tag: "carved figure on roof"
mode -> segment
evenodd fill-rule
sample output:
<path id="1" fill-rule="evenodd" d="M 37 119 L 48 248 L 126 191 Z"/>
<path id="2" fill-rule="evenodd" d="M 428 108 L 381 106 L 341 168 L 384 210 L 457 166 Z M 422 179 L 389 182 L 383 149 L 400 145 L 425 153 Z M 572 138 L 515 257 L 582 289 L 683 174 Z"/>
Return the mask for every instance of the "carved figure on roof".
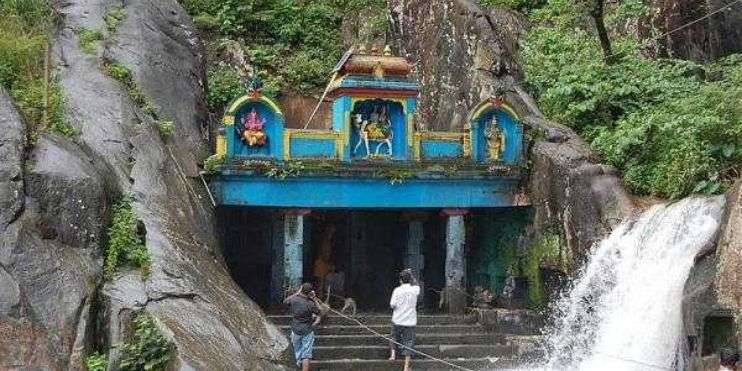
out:
<path id="1" fill-rule="evenodd" d="M 493 115 L 491 120 L 485 129 L 484 134 L 487 144 L 487 155 L 489 160 L 495 161 L 499 160 L 504 149 L 505 145 L 505 137 L 497 122 L 496 116 Z"/>
<path id="2" fill-rule="evenodd" d="M 252 96 L 258 96 L 261 94 L 262 90 L 264 84 L 262 79 L 256 74 L 252 74 L 245 82 L 245 87 L 248 93 Z"/>
<path id="3" fill-rule="evenodd" d="M 236 126 L 237 129 L 243 142 L 249 146 L 262 146 L 266 144 L 267 140 L 267 136 L 264 131 L 265 120 L 259 116 L 254 107 L 249 114 L 242 117 L 241 124 Z"/>
<path id="4" fill-rule="evenodd" d="M 375 109 L 367 118 L 361 113 L 354 115 L 354 122 L 359 134 L 359 139 L 352 153 L 356 153 L 361 144 L 365 146 L 367 158 L 371 154 L 369 146 L 369 140 L 380 141 L 375 149 L 374 154 L 378 156 L 383 145 L 387 145 L 387 155 L 392 156 L 392 134 L 391 125 L 386 108 L 382 106 L 381 109 Z"/>

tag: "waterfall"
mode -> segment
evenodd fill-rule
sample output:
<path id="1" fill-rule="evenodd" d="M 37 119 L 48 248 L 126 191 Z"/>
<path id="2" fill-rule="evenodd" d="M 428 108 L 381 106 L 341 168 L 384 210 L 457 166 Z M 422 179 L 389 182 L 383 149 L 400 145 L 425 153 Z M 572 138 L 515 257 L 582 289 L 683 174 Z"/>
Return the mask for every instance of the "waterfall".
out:
<path id="1" fill-rule="evenodd" d="M 682 309 L 683 289 L 697 253 L 714 242 L 724 207 L 724 197 L 705 198 L 692 197 L 673 203 L 657 205 L 645 212 L 636 220 L 622 224 L 592 251 L 586 264 L 573 281 L 568 291 L 555 304 L 553 325 L 546 330 L 547 354 L 543 368 L 554 370 L 616 370 L 647 371 L 683 369 L 683 351 L 684 347 Z"/>

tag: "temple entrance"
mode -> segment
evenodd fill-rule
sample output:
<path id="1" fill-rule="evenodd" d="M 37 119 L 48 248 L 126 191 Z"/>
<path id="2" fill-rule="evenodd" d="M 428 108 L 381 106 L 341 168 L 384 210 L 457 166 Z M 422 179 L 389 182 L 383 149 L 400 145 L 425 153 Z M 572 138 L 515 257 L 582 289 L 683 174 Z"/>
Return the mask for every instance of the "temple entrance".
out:
<path id="1" fill-rule="evenodd" d="M 438 311 L 439 293 L 445 285 L 445 221 L 436 212 L 364 211 L 336 210 L 315 210 L 303 218 L 303 245 L 301 249 L 301 280 L 314 283 L 322 299 L 326 299 L 325 289 L 332 279 L 341 278 L 332 291 L 335 306 L 342 305 L 342 298 L 349 296 L 355 300 L 360 312 L 387 312 L 390 294 L 397 285 L 398 272 L 409 266 L 418 271 L 423 291 L 420 304 L 426 312 Z M 224 207 L 218 210 L 222 239 L 222 254 L 233 278 L 248 296 L 262 307 L 270 311 L 278 309 L 285 290 L 282 286 L 286 257 L 281 255 L 285 235 L 282 211 L 277 209 Z M 419 237 L 419 251 L 411 252 L 409 244 Z M 418 222 L 419 230 L 410 226 Z M 333 273 L 335 278 L 327 279 Z"/>
<path id="2" fill-rule="evenodd" d="M 408 220 L 404 213 L 392 211 L 316 211 L 307 219 L 307 224 L 311 230 L 311 244 L 307 247 L 308 255 L 304 262 L 304 277 L 313 281 L 317 287 L 322 287 L 322 297 L 326 298 L 324 290 L 337 276 L 344 283 L 331 292 L 331 298 L 335 295 L 342 297 L 349 296 L 355 299 L 359 310 L 370 312 L 380 312 L 387 311 L 389 298 L 393 289 L 398 285 L 397 278 L 398 272 L 410 265 L 410 259 L 407 255 L 408 233 Z M 423 283 L 431 282 L 435 287 L 443 285 L 443 262 L 440 258 L 423 271 Z M 440 243 L 435 236 L 441 235 L 433 230 L 437 224 L 432 220 L 424 229 L 429 230 L 431 244 L 426 243 L 430 250 L 439 250 Z M 327 278 L 334 269 L 334 278 Z"/>

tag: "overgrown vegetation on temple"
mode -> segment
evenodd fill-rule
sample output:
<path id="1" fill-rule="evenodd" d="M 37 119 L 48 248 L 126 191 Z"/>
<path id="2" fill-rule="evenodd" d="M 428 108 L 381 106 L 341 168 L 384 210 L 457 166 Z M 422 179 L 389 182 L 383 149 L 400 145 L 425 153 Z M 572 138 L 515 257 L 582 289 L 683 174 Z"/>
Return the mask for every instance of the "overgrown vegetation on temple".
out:
<path id="1" fill-rule="evenodd" d="M 45 66 L 44 59 L 48 40 L 57 17 L 47 0 L 5 0 L 0 3 L 0 73 L 0 85 L 8 90 L 24 118 L 29 130 L 29 139 L 34 140 L 38 132 L 47 129 L 69 136 L 75 131 L 64 119 L 63 110 L 64 100 L 57 82 L 54 77 L 53 70 L 50 65 L 48 84 L 45 84 L 44 74 Z M 48 97 L 44 100 L 45 92 Z"/>
<path id="2" fill-rule="evenodd" d="M 244 89 L 239 83 L 240 77 L 232 57 L 235 52 L 244 52 L 247 64 L 265 81 L 264 94 L 275 97 L 282 91 L 290 90 L 303 94 L 310 94 L 322 89 L 329 79 L 329 73 L 344 51 L 340 30 L 343 16 L 375 8 L 379 16 L 372 20 L 376 25 L 375 35 L 383 35 L 386 29 L 385 0 L 327 0 L 305 1 L 279 0 L 179 0 L 194 18 L 196 25 L 206 33 L 210 59 L 207 72 L 208 88 L 207 101 L 216 112 L 234 98 L 244 93 Z"/>

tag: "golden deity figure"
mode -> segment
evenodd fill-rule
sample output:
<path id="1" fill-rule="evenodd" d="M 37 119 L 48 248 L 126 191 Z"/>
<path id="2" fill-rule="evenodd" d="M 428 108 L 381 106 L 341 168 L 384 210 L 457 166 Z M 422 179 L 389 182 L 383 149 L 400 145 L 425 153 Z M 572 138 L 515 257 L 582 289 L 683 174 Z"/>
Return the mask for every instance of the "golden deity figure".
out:
<path id="1" fill-rule="evenodd" d="M 490 121 L 485 129 L 484 133 L 487 143 L 487 147 L 488 159 L 496 161 L 500 159 L 501 155 L 505 148 L 505 137 L 503 132 L 499 127 L 495 116 L 493 116 L 491 121 Z"/>

